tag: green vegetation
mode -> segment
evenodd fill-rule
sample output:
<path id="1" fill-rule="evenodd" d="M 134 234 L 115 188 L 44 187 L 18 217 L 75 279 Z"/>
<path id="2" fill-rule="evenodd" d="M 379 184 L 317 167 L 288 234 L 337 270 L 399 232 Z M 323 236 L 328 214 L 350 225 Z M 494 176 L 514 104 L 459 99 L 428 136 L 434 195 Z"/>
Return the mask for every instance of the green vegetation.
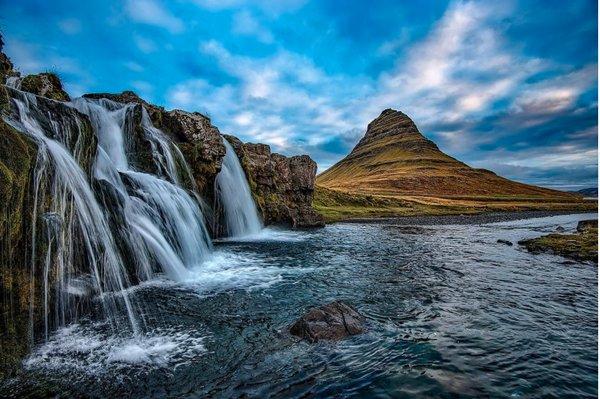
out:
<path id="1" fill-rule="evenodd" d="M 29 75 L 24 78 L 21 83 L 21 89 L 28 92 L 55 100 L 60 101 L 70 101 L 70 97 L 63 89 L 62 84 L 58 76 L 54 73 L 47 73 L 49 72 L 33 75 Z"/>
<path id="2" fill-rule="evenodd" d="M 0 234 L 3 238 L 0 248 L 0 314 L 0 346 L 2 350 L 0 357 L 0 380 L 14 372 L 19 361 L 27 351 L 29 342 L 26 338 L 28 331 L 28 312 L 30 300 L 30 272 L 24 267 L 26 249 L 23 240 L 27 232 L 26 222 L 32 212 L 28 208 L 30 175 L 35 163 L 36 152 L 35 145 L 22 134 L 15 130 L 0 119 Z"/>
<path id="3" fill-rule="evenodd" d="M 548 252 L 569 258 L 582 261 L 591 261 L 598 262 L 598 228 L 597 221 L 595 225 L 589 226 L 574 234 L 551 234 L 528 240 L 520 241 L 519 244 L 525 246 L 530 252 L 537 253 Z"/>
<path id="4" fill-rule="evenodd" d="M 558 199 L 517 196 L 490 196 L 480 197 L 472 196 L 466 197 L 448 198 L 428 196 L 388 195 L 375 195 L 359 193 L 352 193 L 329 189 L 316 185 L 313 206 L 328 222 L 332 222 L 351 219 L 362 219 L 403 216 L 472 214 L 490 212 L 530 211 L 534 210 L 545 211 L 597 211 L 597 203 L 593 201 L 568 201 L 563 198 Z"/>

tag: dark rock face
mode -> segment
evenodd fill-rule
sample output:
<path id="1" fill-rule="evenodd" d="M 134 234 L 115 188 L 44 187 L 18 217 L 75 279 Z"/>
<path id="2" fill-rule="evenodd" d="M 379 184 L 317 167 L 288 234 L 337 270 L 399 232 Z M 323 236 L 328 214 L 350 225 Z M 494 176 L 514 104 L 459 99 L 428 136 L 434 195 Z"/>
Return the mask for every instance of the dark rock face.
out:
<path id="1" fill-rule="evenodd" d="M 242 143 L 237 137 L 226 135 L 225 137 L 231 144 L 235 150 L 245 171 L 256 203 L 262 215 L 265 225 L 276 224 L 285 224 L 295 227 L 315 227 L 324 225 L 323 218 L 312 207 L 317 166 L 315 162 L 307 155 L 287 157 L 276 153 L 272 153 L 268 145 L 262 144 Z"/>
<path id="2" fill-rule="evenodd" d="M 97 93 L 84 95 L 84 97 L 97 99 L 104 98 L 117 102 L 138 104 L 146 109 L 153 125 L 169 135 L 179 148 L 188 162 L 198 190 L 207 197 L 212 197 L 215 176 L 219 173 L 225 153 L 225 148 L 222 142 L 222 137 L 218 129 L 212 125 L 209 118 L 197 112 L 192 113 L 180 110 L 167 111 L 162 107 L 156 106 L 148 103 L 129 90 L 119 94 Z"/>
<path id="3" fill-rule="evenodd" d="M 41 73 L 34 75 L 28 75 L 24 77 L 21 83 L 21 90 L 35 94 L 44 97 L 59 101 L 70 101 L 69 95 L 64 91 L 60 79 L 54 73 Z"/>
<path id="4" fill-rule="evenodd" d="M 7 78 L 11 76 L 19 76 L 19 73 L 13 70 L 13 65 L 10 59 L 2 52 L 4 43 L 1 34 L 0 37 L 0 83 L 4 84 Z"/>
<path id="5" fill-rule="evenodd" d="M 342 302 L 337 301 L 317 308 L 312 308 L 290 327 L 290 333 L 297 336 L 312 342 L 316 342 L 320 340 L 339 340 L 354 335 L 363 333 L 365 329 L 365 318 L 352 307 Z"/>
<path id="6" fill-rule="evenodd" d="M 498 239 L 497 242 L 503 244 L 510 246 L 513 246 L 513 243 L 510 241 L 502 239 Z"/>
<path id="7" fill-rule="evenodd" d="M 578 232 L 585 232 L 591 229 L 597 229 L 598 227 L 598 220 L 583 220 L 578 222 L 577 229 Z"/>

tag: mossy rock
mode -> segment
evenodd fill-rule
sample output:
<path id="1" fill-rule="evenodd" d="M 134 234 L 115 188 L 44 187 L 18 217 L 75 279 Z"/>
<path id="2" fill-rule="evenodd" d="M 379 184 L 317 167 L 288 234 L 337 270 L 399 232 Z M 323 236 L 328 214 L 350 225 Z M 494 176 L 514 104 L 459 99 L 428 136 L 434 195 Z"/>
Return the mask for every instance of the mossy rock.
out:
<path id="1" fill-rule="evenodd" d="M 31 178 L 37 155 L 36 145 L 24 135 L 14 129 L 0 119 L 0 293 L 0 370 L 0 380 L 15 373 L 21 358 L 27 353 L 30 342 L 27 338 L 29 334 L 30 273 L 27 267 L 28 248 L 26 244 L 29 234 L 28 224 L 31 213 L 29 207 Z"/>
<path id="2" fill-rule="evenodd" d="M 44 97 L 59 101 L 70 101 L 70 97 L 64 90 L 61 82 L 58 76 L 52 73 L 42 73 L 34 75 L 28 75 L 24 77 L 21 83 L 21 90 L 35 94 Z"/>

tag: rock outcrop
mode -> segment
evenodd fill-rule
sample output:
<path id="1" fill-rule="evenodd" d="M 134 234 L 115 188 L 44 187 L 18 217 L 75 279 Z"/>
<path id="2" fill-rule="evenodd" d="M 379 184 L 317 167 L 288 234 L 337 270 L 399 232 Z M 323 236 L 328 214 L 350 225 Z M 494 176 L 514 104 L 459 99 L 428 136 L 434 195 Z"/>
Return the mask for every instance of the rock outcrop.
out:
<path id="1" fill-rule="evenodd" d="M 311 309 L 290 327 L 290 333 L 303 339 L 313 342 L 317 342 L 320 340 L 339 340 L 354 335 L 363 333 L 365 329 L 365 318 L 360 313 L 350 306 L 340 301 L 336 301 L 323 306 Z"/>
<path id="2" fill-rule="evenodd" d="M 577 227 L 577 231 L 581 233 L 583 233 L 590 230 L 599 228 L 598 227 L 598 220 L 596 219 L 594 220 L 583 220 L 578 222 Z"/>
<path id="3" fill-rule="evenodd" d="M 287 224 L 293 227 L 313 227 L 325 225 L 323 219 L 313 208 L 312 204 L 317 166 L 315 162 L 307 155 L 287 157 L 276 153 L 272 153 L 269 146 L 264 144 L 243 143 L 234 136 L 226 135 L 225 137 L 235 150 L 245 172 L 256 203 L 262 215 L 265 225 L 276 224 Z"/>
<path id="4" fill-rule="evenodd" d="M 598 262 L 598 220 L 583 220 L 578 223 L 577 228 L 577 232 L 573 234 L 563 234 L 553 233 L 536 238 L 518 241 L 518 244 L 523 246 L 529 251 L 536 254 L 543 253 L 549 253 L 580 261 L 587 261 Z"/>
<path id="5" fill-rule="evenodd" d="M 21 90 L 35 94 L 39 96 L 48 98 L 59 101 L 70 101 L 70 97 L 64 90 L 61 82 L 57 75 L 52 73 L 39 73 L 41 74 L 28 75 L 23 78 L 20 83 L 20 88 Z"/>

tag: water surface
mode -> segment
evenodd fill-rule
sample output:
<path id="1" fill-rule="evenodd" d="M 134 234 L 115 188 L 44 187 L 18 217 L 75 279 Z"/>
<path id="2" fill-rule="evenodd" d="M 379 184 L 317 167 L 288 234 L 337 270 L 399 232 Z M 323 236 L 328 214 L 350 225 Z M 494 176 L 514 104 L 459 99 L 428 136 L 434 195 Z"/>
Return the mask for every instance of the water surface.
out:
<path id="1" fill-rule="evenodd" d="M 59 330 L 47 344 L 39 346 L 26 361 L 24 373 L 1 388 L 15 395 L 49 392 L 62 395 L 108 397 L 130 395 L 136 397 L 378 397 L 597 397 L 597 265 L 572 262 L 552 254 L 531 255 L 516 244 L 518 240 L 552 232 L 560 225 L 572 232 L 580 219 L 596 218 L 596 214 L 558 216 L 488 224 L 406 226 L 404 222 L 337 224 L 319 230 L 294 232 L 268 230 L 244 240 L 218 242 L 211 258 L 189 274 L 187 281 L 175 283 L 165 277 L 153 280 L 131 290 L 130 295 L 146 305 L 143 316 L 150 330 L 141 337 L 122 336 L 99 321 L 89 320 Z M 340 299 L 353 305 L 368 318 L 368 333 L 335 343 L 308 344 L 288 335 L 287 327 L 309 307 Z M 503 238 L 515 243 L 512 247 L 496 242 Z"/>

